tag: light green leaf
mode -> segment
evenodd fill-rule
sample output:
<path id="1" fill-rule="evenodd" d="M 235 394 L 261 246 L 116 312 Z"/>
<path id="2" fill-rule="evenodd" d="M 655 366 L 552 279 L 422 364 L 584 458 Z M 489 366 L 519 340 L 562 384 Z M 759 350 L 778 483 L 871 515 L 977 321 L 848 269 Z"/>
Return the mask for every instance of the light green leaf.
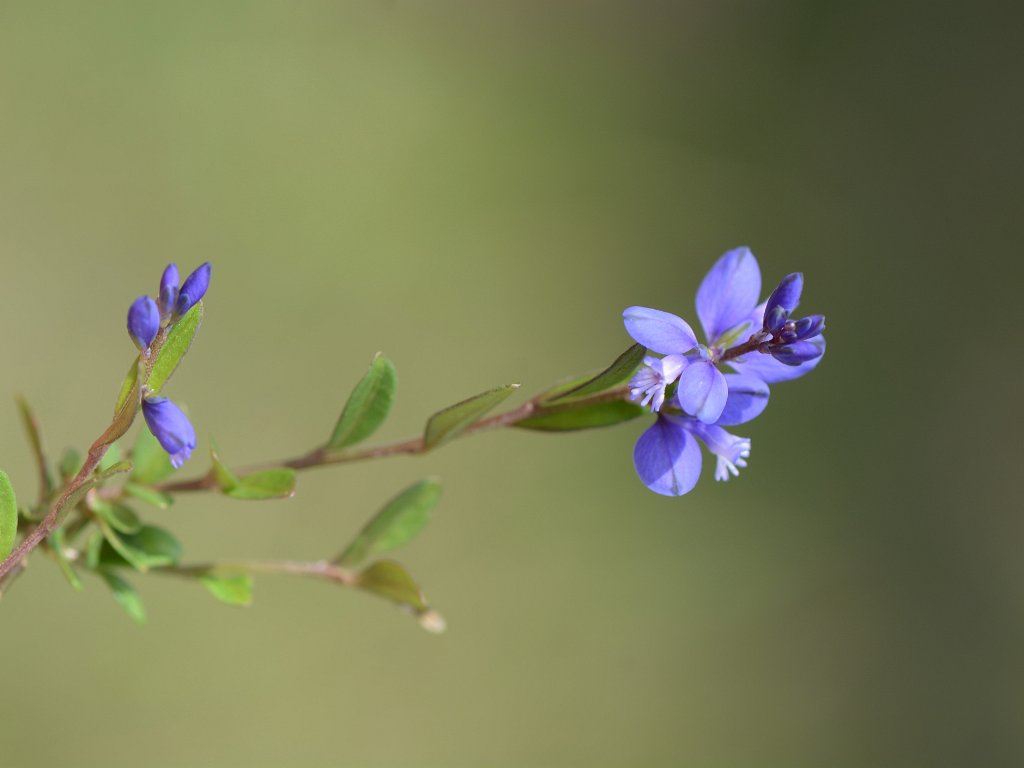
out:
<path id="1" fill-rule="evenodd" d="M 353 390 L 326 446 L 327 450 L 336 450 L 353 445 L 369 437 L 383 423 L 389 412 L 394 400 L 397 378 L 396 369 L 389 359 L 378 353 L 372 361 L 368 371 Z"/>
<path id="2" fill-rule="evenodd" d="M 129 507 L 123 504 L 97 499 L 93 499 L 90 504 L 90 508 L 104 519 L 103 520 L 119 533 L 130 534 L 138 533 L 142 527 L 141 521 L 136 513 Z"/>
<path id="3" fill-rule="evenodd" d="M 296 477 L 294 470 L 287 468 L 272 468 L 263 470 L 238 478 L 237 484 L 233 487 L 224 491 L 229 497 L 241 500 L 263 500 L 279 498 L 287 498 L 293 496 L 295 491 Z"/>
<path id="4" fill-rule="evenodd" d="M 83 589 L 82 583 L 72 565 L 65 553 L 65 535 L 63 529 L 57 528 L 48 538 L 48 543 L 60 570 L 71 585 L 75 590 L 80 591 Z"/>
<path id="5" fill-rule="evenodd" d="M 374 563 L 358 574 L 356 583 L 357 587 L 410 608 L 418 614 L 428 610 L 426 599 L 417 584 L 403 566 L 393 560 L 382 560 Z"/>
<path id="6" fill-rule="evenodd" d="M 168 333 L 164 342 L 156 352 L 153 366 L 146 382 L 151 394 L 157 394 L 172 375 L 190 348 L 202 322 L 203 314 L 203 302 L 200 301 L 173 325 Z"/>
<path id="7" fill-rule="evenodd" d="M 538 409 L 533 416 L 515 423 L 514 427 L 543 431 L 566 431 L 605 427 L 634 419 L 647 413 L 647 409 L 636 404 L 620 400 L 607 402 L 575 405 L 571 402 L 563 405 L 549 406 Z"/>
<path id="8" fill-rule="evenodd" d="M 425 429 L 423 451 L 430 450 L 455 437 L 512 394 L 521 385 L 517 384 L 508 384 L 482 393 L 437 412 L 428 421 Z"/>
<path id="9" fill-rule="evenodd" d="M 132 585 L 127 581 L 117 574 L 107 569 L 97 571 L 112 591 L 115 599 L 128 615 L 139 624 L 145 623 L 146 619 L 145 610 L 140 597 Z"/>
<path id="10" fill-rule="evenodd" d="M 123 380 L 116 402 L 114 411 L 115 415 L 120 414 L 137 386 L 139 373 L 140 361 L 137 356 L 130 366 Z"/>
<path id="11" fill-rule="evenodd" d="M 248 606 L 252 603 L 254 581 L 249 574 L 221 575 L 211 573 L 200 576 L 199 580 L 208 591 L 219 600 L 228 604 L 242 606 Z"/>
<path id="12" fill-rule="evenodd" d="M 124 492 L 133 497 L 149 504 L 159 509 L 168 509 L 173 503 L 173 497 L 160 491 L 147 487 L 128 482 L 124 487 Z"/>
<path id="13" fill-rule="evenodd" d="M 634 344 L 617 358 L 607 369 L 578 385 L 550 398 L 547 402 L 556 402 L 574 399 L 601 392 L 628 381 L 634 374 L 642 362 L 647 352 L 646 348 L 638 344 Z"/>
<path id="14" fill-rule="evenodd" d="M 158 483 L 169 477 L 175 471 L 166 452 L 148 429 L 148 427 L 140 430 L 132 451 L 133 471 L 129 481 L 142 485 L 150 485 Z"/>
<path id="15" fill-rule="evenodd" d="M 334 562 L 346 567 L 357 566 L 368 559 L 395 549 L 412 539 L 429 521 L 431 511 L 440 498 L 441 486 L 439 481 L 431 478 L 423 480 L 411 486 L 387 503 L 364 528 L 348 547 Z"/>
<path id="16" fill-rule="evenodd" d="M 13 550 L 16 537 L 18 521 L 18 508 L 14 490 L 6 473 L 0 470 L 0 561 L 6 558 Z"/>
<path id="17" fill-rule="evenodd" d="M 217 445 L 211 441 L 211 458 L 214 476 L 220 488 L 225 495 L 241 500 L 263 500 L 276 498 L 291 497 L 294 493 L 296 478 L 294 470 L 282 467 L 263 470 L 239 477 L 219 459 Z"/>
<path id="18" fill-rule="evenodd" d="M 74 477 L 82 467 L 83 463 L 81 455 L 73 448 L 67 448 L 62 456 L 59 467 L 61 478 L 66 481 Z"/>
<path id="19" fill-rule="evenodd" d="M 116 441 L 109 445 L 106 452 L 98 465 L 98 470 L 101 474 L 119 463 L 122 459 L 122 451 L 119 443 Z"/>

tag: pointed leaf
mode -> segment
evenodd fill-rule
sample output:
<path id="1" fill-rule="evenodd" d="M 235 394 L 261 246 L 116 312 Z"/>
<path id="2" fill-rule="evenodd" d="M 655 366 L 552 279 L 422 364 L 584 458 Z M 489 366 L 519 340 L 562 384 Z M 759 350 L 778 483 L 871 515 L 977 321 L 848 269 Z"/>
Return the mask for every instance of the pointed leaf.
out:
<path id="1" fill-rule="evenodd" d="M 210 453 L 213 473 L 219 487 L 223 492 L 227 493 L 239 485 L 239 478 L 219 459 L 219 450 L 216 444 L 211 437 L 211 442 Z"/>
<path id="2" fill-rule="evenodd" d="M 356 586 L 409 608 L 418 613 L 427 612 L 428 606 L 424 596 L 415 581 L 402 565 L 392 560 L 381 560 L 373 564 L 358 574 Z"/>
<path id="3" fill-rule="evenodd" d="M 107 569 L 100 569 L 99 574 L 110 588 L 117 602 L 133 620 L 140 624 L 145 623 L 146 615 L 141 599 L 132 585 L 117 574 Z"/>
<path id="4" fill-rule="evenodd" d="M 199 576 L 199 580 L 208 591 L 217 599 L 228 604 L 242 606 L 248 606 L 252 603 L 253 583 L 253 578 L 248 574 L 220 575 L 212 573 Z"/>
<path id="5" fill-rule="evenodd" d="M 628 381 L 636 372 L 643 360 L 647 352 L 646 348 L 639 344 L 634 344 L 622 354 L 605 370 L 581 384 L 550 399 L 550 402 L 569 400 L 604 391 Z"/>
<path id="6" fill-rule="evenodd" d="M 65 553 L 65 534 L 63 529 L 57 528 L 48 538 L 48 543 L 60 570 L 73 588 L 78 591 L 84 589 L 81 581 Z"/>
<path id="7" fill-rule="evenodd" d="M 367 438 L 383 423 L 393 403 L 397 379 L 396 369 L 389 359 L 378 353 L 372 361 L 368 371 L 354 389 L 349 398 L 326 446 L 327 450 L 336 450 L 353 445 Z"/>
<path id="8" fill-rule="evenodd" d="M 429 521 L 431 511 L 440 498 L 441 485 L 438 480 L 430 478 L 421 481 L 411 486 L 387 503 L 334 562 L 346 567 L 356 566 L 368 559 L 395 549 L 412 539 Z"/>
<path id="9" fill-rule="evenodd" d="M 95 499 L 89 505 L 92 510 L 102 517 L 107 524 L 120 533 L 129 534 L 138 533 L 142 527 L 141 521 L 136 513 L 129 507 L 123 504 Z"/>
<path id="10" fill-rule="evenodd" d="M 509 384 L 482 393 L 435 413 L 428 421 L 424 432 L 423 451 L 429 450 L 455 437 L 512 394 L 521 385 L 517 384 Z"/>
<path id="11" fill-rule="evenodd" d="M 14 490 L 6 473 L 0 470 L 0 561 L 6 558 L 13 549 L 17 531 L 18 519 L 18 508 Z"/>
<path id="12" fill-rule="evenodd" d="M 575 405 L 571 403 L 539 408 L 532 417 L 516 422 L 513 427 L 543 431 L 567 431 L 605 427 L 634 419 L 647 413 L 647 409 L 636 404 L 620 400 L 607 402 Z"/>
<path id="13" fill-rule="evenodd" d="M 190 348 L 202 322 L 203 314 L 203 303 L 201 300 L 172 326 L 159 350 L 155 354 L 155 359 L 146 384 L 152 394 L 157 394 L 174 372 Z"/>
<path id="14" fill-rule="evenodd" d="M 98 466 L 98 470 L 101 474 L 119 463 L 122 459 L 122 453 L 120 445 L 117 441 L 110 443 L 105 453 Z"/>
<path id="15" fill-rule="evenodd" d="M 141 429 L 134 445 L 132 452 L 133 469 L 130 481 L 143 485 L 150 485 L 158 483 L 164 480 L 174 473 L 174 469 L 170 462 L 169 456 L 149 429 Z"/>
<path id="16" fill-rule="evenodd" d="M 123 380 L 116 402 L 114 411 L 115 415 L 119 414 L 137 386 L 139 373 L 140 361 L 137 356 L 130 366 Z"/>
<path id="17" fill-rule="evenodd" d="M 16 399 L 20 414 L 34 455 L 38 464 L 42 477 L 42 484 L 47 495 L 53 490 L 53 478 L 46 461 L 45 452 L 39 423 L 26 399 L 19 394 Z"/>
<path id="18" fill-rule="evenodd" d="M 168 566 L 177 564 L 181 557 L 181 545 L 174 536 L 167 531 L 156 526 L 144 525 L 136 533 L 119 535 L 106 520 L 101 518 L 97 521 L 107 543 L 99 551 L 99 563 L 104 565 L 119 566 L 128 566 L 145 573 L 151 568 Z"/>

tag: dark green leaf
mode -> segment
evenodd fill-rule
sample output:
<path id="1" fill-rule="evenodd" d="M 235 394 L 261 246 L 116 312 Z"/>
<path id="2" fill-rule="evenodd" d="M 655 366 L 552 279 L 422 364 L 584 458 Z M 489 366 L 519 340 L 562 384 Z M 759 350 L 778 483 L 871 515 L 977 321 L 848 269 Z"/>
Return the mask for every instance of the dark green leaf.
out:
<path id="1" fill-rule="evenodd" d="M 397 377 L 394 365 L 379 352 L 374 358 L 367 372 L 352 392 L 326 446 L 327 450 L 336 450 L 353 445 L 367 438 L 382 424 L 389 412 L 394 399 Z"/>
<path id="2" fill-rule="evenodd" d="M 166 452 L 152 434 L 147 427 L 140 430 L 132 451 L 133 470 L 130 481 L 142 485 L 150 485 L 158 483 L 172 475 L 175 471 Z"/>
<path id="3" fill-rule="evenodd" d="M 550 399 L 549 402 L 564 401 L 602 392 L 625 382 L 631 378 L 642 362 L 647 352 L 646 348 L 636 343 L 618 357 L 607 369 L 582 383 Z"/>
<path id="4" fill-rule="evenodd" d="M 246 606 L 251 604 L 253 591 L 253 578 L 248 574 L 221 575 L 210 573 L 199 577 L 200 582 L 212 595 L 223 602 L 233 605 Z"/>
<path id="5" fill-rule="evenodd" d="M 636 404 L 620 400 L 606 402 L 575 405 L 571 403 L 540 408 L 533 416 L 515 423 L 514 427 L 544 431 L 566 431 L 605 427 L 637 418 L 647 413 L 646 409 Z"/>
<path id="6" fill-rule="evenodd" d="M 146 617 L 144 607 L 138 594 L 132 585 L 117 574 L 107 569 L 101 569 L 98 573 L 111 589 L 115 599 L 128 615 L 139 624 L 145 623 Z"/>
<path id="7" fill-rule="evenodd" d="M 455 437 L 508 397 L 518 388 L 520 384 L 508 384 L 482 393 L 435 413 L 428 421 L 425 429 L 423 450 L 429 450 Z"/>
<path id="8" fill-rule="evenodd" d="M 156 353 L 154 362 L 146 383 L 151 394 L 157 394 L 172 375 L 190 348 L 202 322 L 203 314 L 203 304 L 201 300 L 172 326 L 164 342 Z"/>
<path id="9" fill-rule="evenodd" d="M 407 607 L 419 614 L 429 609 L 423 594 L 409 573 L 397 562 L 389 560 L 381 560 L 373 564 L 358 574 L 356 586 Z"/>
<path id="10" fill-rule="evenodd" d="M 83 589 L 82 583 L 72 565 L 65 553 L 65 535 L 63 529 L 57 528 L 48 538 L 48 543 L 60 570 L 65 577 L 74 589 L 80 591 Z"/>
<path id="11" fill-rule="evenodd" d="M 6 473 L 0 470 L 0 561 L 6 558 L 14 548 L 18 523 L 18 508 L 14 490 Z"/>
<path id="12" fill-rule="evenodd" d="M 109 546 L 102 547 L 99 554 L 99 564 L 127 566 L 143 572 L 147 571 L 151 568 L 168 566 L 177 564 L 181 557 L 181 545 L 174 536 L 167 531 L 156 526 L 144 525 L 136 533 L 120 535 L 104 519 L 99 518 L 99 525 Z"/>
<path id="13" fill-rule="evenodd" d="M 169 495 L 149 487 L 137 485 L 130 482 L 125 484 L 124 489 L 125 493 L 135 498 L 145 502 L 159 509 L 167 509 L 173 504 L 174 498 Z"/>
<path id="14" fill-rule="evenodd" d="M 429 522 L 431 509 L 438 503 L 441 492 L 441 483 L 435 479 L 425 479 L 411 486 L 387 503 L 367 525 L 343 553 L 334 562 L 347 567 L 357 566 L 368 559 L 395 549 L 409 541 Z"/>

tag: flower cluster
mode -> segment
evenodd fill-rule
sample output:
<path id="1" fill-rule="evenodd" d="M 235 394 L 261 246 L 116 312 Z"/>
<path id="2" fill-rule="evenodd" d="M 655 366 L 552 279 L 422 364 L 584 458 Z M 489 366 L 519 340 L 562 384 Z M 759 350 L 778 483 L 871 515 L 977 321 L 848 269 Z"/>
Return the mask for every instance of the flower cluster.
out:
<path id="1" fill-rule="evenodd" d="M 817 365 L 825 350 L 823 315 L 793 319 L 804 283 L 800 272 L 786 276 L 765 302 L 758 304 L 762 280 L 756 259 L 747 247 L 727 251 L 712 267 L 697 290 L 696 309 L 708 343 L 700 344 L 689 324 L 673 314 L 643 307 L 629 307 L 623 314 L 626 330 L 636 341 L 661 357 L 649 356 L 630 383 L 631 396 L 658 414 L 656 422 L 640 436 L 633 453 L 637 474 L 650 489 L 662 495 L 679 496 L 692 490 L 700 476 L 702 460 L 697 438 L 717 457 L 716 480 L 727 480 L 745 466 L 751 447 L 751 440 L 731 434 L 723 427 L 744 424 L 759 415 L 768 403 L 769 385 L 802 376 Z M 732 372 L 719 370 L 725 364 Z"/>
<path id="2" fill-rule="evenodd" d="M 149 296 L 141 296 L 130 306 L 127 319 L 128 332 L 143 357 L 149 357 L 153 352 L 153 345 L 159 334 L 166 331 L 200 301 L 208 289 L 211 273 L 211 266 L 207 261 L 190 274 L 179 287 L 179 273 L 176 265 L 172 263 L 165 269 L 160 282 L 158 301 Z M 171 464 L 178 469 L 189 458 L 196 445 L 195 430 L 181 409 L 170 400 L 143 391 L 142 410 L 147 426 L 170 456 Z"/>

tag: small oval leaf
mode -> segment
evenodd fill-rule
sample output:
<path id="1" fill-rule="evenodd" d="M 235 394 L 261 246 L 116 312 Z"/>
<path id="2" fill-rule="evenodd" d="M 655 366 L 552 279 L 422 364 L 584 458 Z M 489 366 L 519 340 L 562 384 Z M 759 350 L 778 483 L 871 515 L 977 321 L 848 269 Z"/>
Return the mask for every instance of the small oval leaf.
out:
<path id="1" fill-rule="evenodd" d="M 368 371 L 353 390 L 326 446 L 327 450 L 338 450 L 355 444 L 369 437 L 385 420 L 393 403 L 397 380 L 396 370 L 392 362 L 379 352 L 372 361 Z"/>
<path id="2" fill-rule="evenodd" d="M 18 508 L 14 490 L 6 473 L 0 470 L 0 561 L 7 558 L 13 549 L 17 531 L 18 519 Z"/>
<path id="3" fill-rule="evenodd" d="M 116 601 L 129 616 L 139 624 L 145 623 L 146 619 L 145 610 L 140 597 L 132 585 L 117 574 L 107 569 L 102 569 L 98 572 L 111 590 Z"/>
<path id="4" fill-rule="evenodd" d="M 249 574 L 221 575 L 211 573 L 199 576 L 199 580 L 202 584 L 215 598 L 230 605 L 247 606 L 252 603 L 253 585 L 253 579 Z"/>
<path id="5" fill-rule="evenodd" d="M 153 365 L 146 382 L 151 394 L 158 394 L 163 385 L 167 382 L 189 350 L 200 327 L 203 316 L 203 304 L 201 300 L 172 326 L 160 348 L 156 351 Z"/>
<path id="6" fill-rule="evenodd" d="M 482 393 L 444 409 L 431 416 L 426 425 L 423 441 L 423 451 L 431 450 L 442 443 L 455 437 L 512 394 L 521 385 L 517 384 L 509 384 Z"/>
<path id="7" fill-rule="evenodd" d="M 426 612 L 429 607 L 422 592 L 414 580 L 402 565 L 392 560 L 382 560 L 374 563 L 358 574 L 356 583 L 357 587 L 407 607 L 418 613 Z"/>
<path id="8" fill-rule="evenodd" d="M 263 500 L 279 498 L 287 498 L 293 496 L 295 491 L 296 478 L 295 471 L 289 468 L 272 468 L 263 470 L 238 478 L 237 484 L 224 492 L 230 497 L 241 500 Z"/>
<path id="9" fill-rule="evenodd" d="M 422 530 L 429 521 L 431 511 L 436 505 L 441 495 L 441 484 L 437 479 L 428 478 L 411 486 L 387 503 L 370 521 L 346 549 L 334 562 L 346 567 L 355 567 L 370 558 L 395 549 L 409 541 Z"/>
<path id="10" fill-rule="evenodd" d="M 576 386 L 558 394 L 547 402 L 555 402 L 564 401 L 598 393 L 619 385 L 631 378 L 639 367 L 647 352 L 646 348 L 639 344 L 634 344 L 617 358 L 607 369 Z"/>
<path id="11" fill-rule="evenodd" d="M 609 402 L 574 405 L 569 404 L 539 408 L 533 416 L 514 423 L 514 427 L 543 431 L 569 431 L 605 427 L 634 419 L 648 413 L 646 409 L 634 403 L 618 400 Z"/>

